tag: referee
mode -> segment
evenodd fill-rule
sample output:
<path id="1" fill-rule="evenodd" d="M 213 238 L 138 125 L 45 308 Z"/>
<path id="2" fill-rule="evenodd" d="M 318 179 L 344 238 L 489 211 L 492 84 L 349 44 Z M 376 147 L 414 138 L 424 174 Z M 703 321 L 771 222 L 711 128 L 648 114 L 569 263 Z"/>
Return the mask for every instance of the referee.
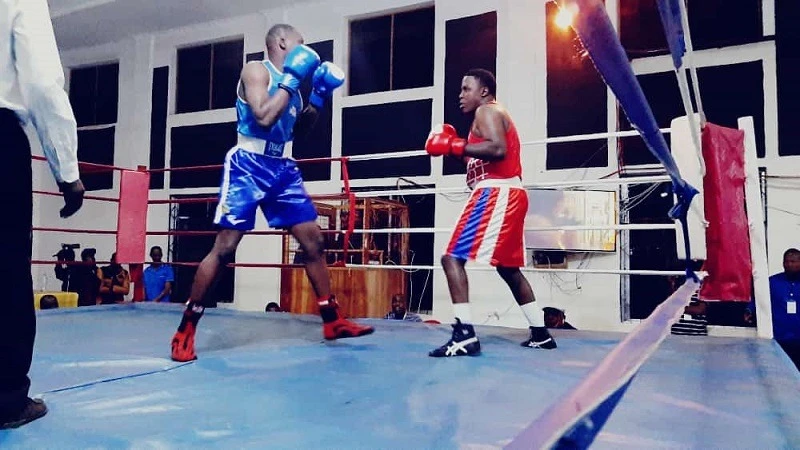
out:
<path id="1" fill-rule="evenodd" d="M 0 284 L 5 290 L 0 299 L 0 429 L 15 428 L 46 415 L 47 409 L 43 401 L 28 398 L 30 383 L 29 375 L 36 329 L 31 270 L 32 187 L 31 149 L 22 125 L 31 123 L 35 129 L 53 175 L 64 197 L 65 205 L 60 212 L 61 217 L 69 217 L 79 210 L 83 201 L 84 188 L 79 178 L 77 158 L 77 136 L 76 123 L 64 87 L 64 76 L 46 0 L 0 0 L 0 137 L 3 161 L 0 167 L 0 190 L 3 194 L 6 219 L 2 222 L 4 253 L 0 263 Z"/>

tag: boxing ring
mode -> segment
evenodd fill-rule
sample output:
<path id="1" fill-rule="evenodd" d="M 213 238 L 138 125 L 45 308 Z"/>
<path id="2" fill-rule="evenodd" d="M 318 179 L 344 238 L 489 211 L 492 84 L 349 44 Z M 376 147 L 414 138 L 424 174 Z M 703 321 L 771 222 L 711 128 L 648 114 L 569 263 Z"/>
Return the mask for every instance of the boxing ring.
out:
<path id="1" fill-rule="evenodd" d="M 531 350 L 518 346 L 526 330 L 475 325 L 484 350 L 480 357 L 432 359 L 426 353 L 450 336 L 450 326 L 356 318 L 375 327 L 374 335 L 331 343 L 323 340 L 317 315 L 239 311 L 225 308 L 208 309 L 195 337 L 199 360 L 180 364 L 169 358 L 169 343 L 184 305 L 132 303 L 37 311 L 37 338 L 31 373 L 31 395 L 44 398 L 50 410 L 46 417 L 16 430 L 0 431 L 0 448 L 427 448 L 684 448 L 800 448 L 800 374 L 775 342 L 765 338 L 669 336 L 669 328 L 706 278 L 728 272 L 711 263 L 707 272 L 573 268 L 523 268 L 523 272 L 550 272 L 623 276 L 686 276 L 686 282 L 629 333 L 552 330 L 559 347 L 552 351 Z M 585 21 L 574 25 L 601 73 L 635 123 L 636 131 L 575 136 L 526 142 L 525 146 L 641 134 L 664 166 L 668 175 L 538 183 L 525 187 L 563 189 L 587 186 L 618 186 L 672 182 L 678 204 L 669 215 L 677 224 L 621 224 L 612 226 L 526 227 L 526 231 L 583 230 L 674 230 L 683 237 L 685 259 L 691 260 L 693 243 L 689 241 L 690 211 L 702 215 L 703 208 L 692 202 L 694 188 L 681 177 L 659 130 L 651 119 L 635 92 L 619 90 L 630 79 L 612 80 L 606 68 L 614 61 L 596 53 L 609 42 L 589 40 L 582 32 L 607 22 L 584 9 Z M 142 270 L 145 236 L 205 235 L 215 232 L 146 230 L 144 218 L 150 205 L 217 202 L 217 197 L 149 199 L 149 173 L 177 170 L 218 170 L 221 165 L 150 170 L 81 163 L 84 169 L 121 172 L 119 197 L 86 196 L 86 200 L 109 203 L 118 209 L 118 229 L 80 230 L 37 225 L 35 233 L 80 233 L 116 236 L 120 262 Z M 425 155 L 419 151 L 297 161 L 301 163 L 340 163 L 343 191 L 311 196 L 316 201 L 355 203 L 358 198 L 467 192 L 464 188 L 404 189 L 354 192 L 347 170 L 348 162 Z M 437 265 L 376 266 L 344 263 L 352 269 L 441 270 Z M 368 233 L 450 233 L 450 228 L 389 228 Z M 342 228 L 325 232 L 342 234 L 345 242 L 358 232 L 351 213 Z M 712 173 L 720 164 L 704 153 L 697 170 Z M 234 262 L 233 267 L 282 268 L 296 265 Z M 754 267 L 752 276 L 756 298 L 763 298 L 763 281 Z M 744 121 L 745 146 L 754 152 L 751 127 Z M 751 230 L 755 262 L 761 236 Z M 283 235 L 282 231 L 258 230 L 251 235 Z M 700 153 L 700 136 L 686 135 Z M 589 5 L 595 0 L 571 0 L 559 3 Z M 52 265 L 55 261 L 33 257 L 33 264 Z M 191 261 L 166 261 L 174 266 L 199 264 Z M 467 271 L 494 270 L 468 264 Z M 58 196 L 57 192 L 35 191 L 35 195 Z M 695 128 L 693 114 L 686 115 L 690 127 Z"/>
<path id="2" fill-rule="evenodd" d="M 51 409 L 46 418 L 17 430 L 0 432 L 0 447 L 7 448 L 493 448 L 547 448 L 533 444 L 545 428 L 563 436 L 562 410 L 575 419 L 580 411 L 602 411 L 591 448 L 792 448 L 800 445 L 800 391 L 796 390 L 800 375 L 779 347 L 771 339 L 665 336 L 677 310 L 698 287 L 688 283 L 636 329 L 659 332 L 609 333 L 585 331 L 551 330 L 560 347 L 553 351 L 536 351 L 519 347 L 524 330 L 477 325 L 484 349 L 482 357 L 433 360 L 426 353 L 449 336 L 449 326 L 358 318 L 376 328 L 375 334 L 354 340 L 329 343 L 321 340 L 318 316 L 286 313 L 252 313 L 220 308 L 207 310 L 195 342 L 201 359 L 187 364 L 170 361 L 168 343 L 183 309 L 183 305 L 135 303 L 39 311 L 31 394 L 43 397 Z M 345 178 L 344 192 L 314 196 L 316 200 L 343 201 L 402 193 L 443 195 L 464 190 L 446 189 L 352 192 Z M 533 187 L 564 188 L 598 185 L 665 183 L 667 176 L 536 183 Z M 684 275 L 683 271 L 588 269 L 545 269 L 525 267 L 524 272 L 568 272 L 622 276 L 634 274 L 649 276 Z M 119 230 L 74 230 L 37 226 L 36 233 L 69 232 L 119 236 Z M 448 228 L 370 229 L 372 233 L 449 233 Z M 647 229 L 676 229 L 675 225 L 622 224 L 610 227 L 616 231 Z M 125 190 L 118 197 L 87 196 L 87 200 L 125 206 Z M 216 197 L 146 201 L 150 205 L 177 202 L 216 202 Z M 164 235 L 194 232 L 144 230 L 145 235 Z M 243 267 L 285 267 L 278 264 L 240 263 Z M 348 229 L 335 231 L 347 236 L 359 232 L 349 220 Z M 435 266 L 409 265 L 399 269 L 440 269 Z M 341 164 L 346 175 L 347 158 L 330 159 Z M 251 234 L 283 234 L 272 229 Z M 525 227 L 529 230 L 551 230 L 555 227 Z M 93 168 L 129 172 L 119 167 Z M 595 229 L 601 226 L 574 226 L 578 229 Z M 469 270 L 489 270 L 479 266 L 468 266 Z M 52 259 L 33 262 L 52 265 Z M 372 155 L 376 160 L 394 155 Z M 609 407 L 596 402 L 617 402 Z M 170 264 L 197 265 L 178 261 Z"/>
<path id="3" fill-rule="evenodd" d="M 432 360 L 426 352 L 448 337 L 450 327 L 379 320 L 360 320 L 376 327 L 373 336 L 333 343 L 322 342 L 318 317 L 280 313 L 268 315 L 219 309 L 208 310 L 196 337 L 200 360 L 185 365 L 170 361 L 168 343 L 182 311 L 182 305 L 134 304 L 40 311 L 30 391 L 46 400 L 51 412 L 43 419 L 13 431 L 0 431 L 0 447 L 13 449 L 76 448 L 418 448 L 422 449 L 501 448 L 575 385 L 625 337 L 621 333 L 551 330 L 559 345 L 555 352 L 533 351 L 518 346 L 525 331 L 476 326 L 486 350 L 481 357 Z M 669 336 L 641 369 L 591 447 L 600 449 L 653 448 L 795 448 L 800 444 L 798 375 L 774 341 L 760 339 Z"/>

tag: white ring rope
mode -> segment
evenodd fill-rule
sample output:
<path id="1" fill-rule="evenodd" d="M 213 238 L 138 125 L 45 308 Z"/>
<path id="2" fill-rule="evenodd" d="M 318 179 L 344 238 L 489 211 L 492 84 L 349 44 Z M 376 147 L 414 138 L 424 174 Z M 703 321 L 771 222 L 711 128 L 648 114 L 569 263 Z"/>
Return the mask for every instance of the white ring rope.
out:
<path id="1" fill-rule="evenodd" d="M 577 135 L 553 137 L 535 140 L 520 142 L 522 146 L 541 145 L 552 143 L 579 142 L 614 137 L 621 137 L 640 136 L 639 132 L 634 129 L 629 131 L 605 132 Z M 429 156 L 425 150 L 412 150 L 408 151 L 402 151 L 348 156 L 349 161 L 362 161 L 384 159 L 403 158 L 423 156 Z M 660 130 L 662 133 L 667 134 L 671 133 L 671 128 L 665 128 Z"/>
<path id="2" fill-rule="evenodd" d="M 632 224 L 604 225 L 575 225 L 563 226 L 531 227 L 525 228 L 524 231 L 539 231 L 543 232 L 550 231 L 588 231 L 597 230 L 601 231 L 608 230 L 673 230 L 677 229 L 677 224 Z M 352 230 L 352 234 L 378 234 L 411 233 L 448 233 L 453 231 L 453 228 L 429 227 L 419 227 L 415 228 L 391 228 L 369 229 L 356 229 Z M 341 230 L 342 234 L 346 231 Z"/>
<path id="3" fill-rule="evenodd" d="M 586 269 L 554 268 L 541 268 L 521 267 L 519 271 L 526 272 L 574 273 L 583 274 L 631 275 L 656 276 L 682 276 L 687 275 L 685 271 L 634 270 L 608 269 Z M 347 264 L 346 267 L 351 268 L 362 268 L 396 270 L 437 270 L 442 269 L 442 265 L 401 265 L 357 264 Z M 495 271 L 497 268 L 490 266 L 466 266 L 464 270 L 471 271 Z M 698 277 L 704 277 L 706 272 L 697 272 Z"/>
<path id="4" fill-rule="evenodd" d="M 671 177 L 664 175 L 649 176 L 622 178 L 612 178 L 588 180 L 542 182 L 527 184 L 522 187 L 525 189 L 569 188 L 568 187 L 619 185 L 624 185 L 645 184 L 667 182 L 671 181 Z M 419 195 L 434 194 L 457 193 L 467 194 L 471 192 L 465 187 L 441 187 L 437 188 L 401 189 L 382 190 L 359 192 L 352 192 L 358 198 L 364 198 L 405 195 Z"/>
<path id="5" fill-rule="evenodd" d="M 613 137 L 623 137 L 640 136 L 639 132 L 635 130 L 631 130 L 627 131 L 605 132 L 557 137 L 553 137 L 522 142 L 521 145 L 540 145 L 552 143 L 578 142 Z M 671 128 L 664 128 L 659 130 L 665 134 L 671 133 Z"/>

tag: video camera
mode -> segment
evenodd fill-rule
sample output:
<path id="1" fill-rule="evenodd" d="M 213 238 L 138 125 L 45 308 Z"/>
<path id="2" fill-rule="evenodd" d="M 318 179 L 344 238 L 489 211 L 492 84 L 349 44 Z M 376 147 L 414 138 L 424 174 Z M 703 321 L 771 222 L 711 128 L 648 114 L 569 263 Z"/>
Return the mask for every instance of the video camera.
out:
<path id="1" fill-rule="evenodd" d="M 63 261 L 75 261 L 75 249 L 80 248 L 80 244 L 67 244 L 61 243 L 61 249 L 54 255 L 58 260 Z"/>

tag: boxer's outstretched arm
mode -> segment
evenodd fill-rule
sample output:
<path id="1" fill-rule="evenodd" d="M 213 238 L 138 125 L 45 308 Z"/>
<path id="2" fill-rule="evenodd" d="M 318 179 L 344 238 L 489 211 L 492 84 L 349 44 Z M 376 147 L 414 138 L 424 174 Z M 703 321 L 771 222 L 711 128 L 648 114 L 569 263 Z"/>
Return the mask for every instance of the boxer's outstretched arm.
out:
<path id="1" fill-rule="evenodd" d="M 288 92 L 283 89 L 278 89 L 272 97 L 268 93 L 268 88 L 270 81 L 270 73 L 261 63 L 248 63 L 242 70 L 241 77 L 244 94 L 244 98 L 249 105 L 260 126 L 267 127 L 272 126 L 282 114 L 289 103 L 290 97 Z"/>
<path id="2" fill-rule="evenodd" d="M 482 105 L 476 110 L 475 117 L 474 126 L 485 141 L 478 143 L 466 144 L 463 155 L 489 161 L 501 160 L 505 158 L 507 146 L 505 137 L 506 131 L 502 113 L 496 108 L 486 105 Z"/>

